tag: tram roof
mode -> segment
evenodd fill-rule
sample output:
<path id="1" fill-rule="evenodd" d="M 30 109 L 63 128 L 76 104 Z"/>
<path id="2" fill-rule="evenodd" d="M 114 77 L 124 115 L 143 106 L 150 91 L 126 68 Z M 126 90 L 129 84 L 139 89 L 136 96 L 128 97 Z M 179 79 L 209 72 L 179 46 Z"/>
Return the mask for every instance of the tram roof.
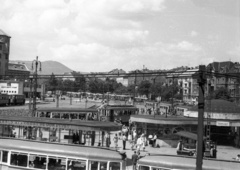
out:
<path id="1" fill-rule="evenodd" d="M 6 149 L 19 151 L 26 152 L 35 152 L 45 154 L 49 154 L 53 156 L 55 155 L 58 156 L 79 157 L 88 159 L 107 160 L 121 160 L 122 158 L 122 154 L 114 150 L 105 148 L 76 145 L 63 144 L 57 143 L 51 143 L 36 141 L 32 141 L 17 139 L 1 138 L 0 143 L 0 148 L 2 149 Z"/>
<path id="2" fill-rule="evenodd" d="M 144 165 L 148 165 L 160 167 L 175 169 L 195 169 L 196 167 L 196 159 L 195 157 L 191 157 L 171 155 L 149 155 L 139 159 L 138 163 Z M 203 162 L 203 170 L 228 170 L 239 169 L 240 165 L 240 163 L 235 161 L 220 160 L 214 159 L 204 159 Z"/>
<path id="3" fill-rule="evenodd" d="M 130 105 L 107 105 L 105 109 L 121 110 L 137 110 L 138 108 L 134 106 Z"/>
<path id="4" fill-rule="evenodd" d="M 165 115 L 131 115 L 130 118 L 131 122 L 139 122 L 152 124 L 177 125 L 197 125 L 198 123 L 198 118 L 196 117 L 192 117 L 174 116 L 169 116 L 165 117 Z M 211 125 L 215 125 L 219 126 L 218 123 L 225 122 L 229 124 L 228 126 L 236 127 L 240 127 L 240 120 L 234 119 L 235 120 L 229 119 L 209 119 Z M 207 119 L 205 117 L 204 121 L 205 125 L 207 123 Z"/>
<path id="5" fill-rule="evenodd" d="M 31 126 L 35 127 L 58 128 L 66 129 L 83 130 L 99 130 L 110 131 L 121 130 L 121 125 L 117 123 L 113 122 L 95 121 L 81 120 L 71 119 L 73 120 L 65 119 L 44 118 L 34 117 L 26 117 L 22 116 L 17 117 L 7 116 L 0 116 L 0 124 L 3 124 L 15 126 Z"/>
<path id="6" fill-rule="evenodd" d="M 42 108 L 37 108 L 37 111 L 44 112 L 70 112 L 68 113 L 73 112 L 84 112 L 82 113 L 87 112 L 85 113 L 92 112 L 98 112 L 98 111 L 97 109 L 89 108 L 70 108 L 64 107 L 60 108 L 52 107 L 46 107 Z"/>

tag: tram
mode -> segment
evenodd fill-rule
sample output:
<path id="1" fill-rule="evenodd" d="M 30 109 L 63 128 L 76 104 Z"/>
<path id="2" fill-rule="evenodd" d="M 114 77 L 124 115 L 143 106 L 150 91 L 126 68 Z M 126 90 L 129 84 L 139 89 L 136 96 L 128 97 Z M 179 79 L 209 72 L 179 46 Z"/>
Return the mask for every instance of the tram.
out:
<path id="1" fill-rule="evenodd" d="M 139 159 L 138 164 L 137 163 L 138 170 L 188 170 L 195 170 L 196 168 L 196 158 L 192 157 L 187 157 L 171 155 L 149 155 Z M 204 159 L 203 162 L 202 169 L 205 170 L 234 170 L 239 169 L 240 165 L 240 163 L 235 161 L 231 161 L 214 159 Z"/>
<path id="2" fill-rule="evenodd" d="M 101 121 L 119 122 L 121 122 L 123 124 L 128 125 L 131 114 L 132 115 L 138 114 L 138 108 L 137 108 L 132 105 L 106 105 L 106 106 L 99 108 L 99 114 L 101 118 Z"/>
<path id="3" fill-rule="evenodd" d="M 4 106 L 9 105 L 24 105 L 25 103 L 25 95 L 17 94 L 1 94 L 0 92 L 0 105 Z"/>
<path id="4" fill-rule="evenodd" d="M 83 108 L 59 108 L 49 107 L 46 107 L 42 108 L 37 108 L 37 110 L 35 116 L 36 117 L 53 118 L 66 119 L 70 119 L 70 120 L 74 119 L 83 120 L 96 120 L 96 121 L 100 119 L 99 116 L 98 111 L 97 109 Z"/>
<path id="5" fill-rule="evenodd" d="M 9 169 L 14 170 L 27 169 L 60 170 L 126 170 L 126 166 L 125 155 L 118 152 L 114 150 L 104 148 L 69 145 L 50 143 L 14 139 L 0 138 L 0 151 L 1 155 L 0 164 L 0 170 L 5 170 Z"/>

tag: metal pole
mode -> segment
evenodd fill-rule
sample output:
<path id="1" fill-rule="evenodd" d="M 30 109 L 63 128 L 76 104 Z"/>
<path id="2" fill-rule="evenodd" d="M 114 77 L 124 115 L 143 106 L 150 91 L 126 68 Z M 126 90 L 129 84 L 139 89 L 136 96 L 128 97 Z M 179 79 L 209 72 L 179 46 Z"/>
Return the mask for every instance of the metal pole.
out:
<path id="1" fill-rule="evenodd" d="M 136 71 L 135 71 L 134 84 L 134 90 L 133 103 L 133 107 L 135 105 L 135 101 L 136 93 Z"/>
<path id="2" fill-rule="evenodd" d="M 204 65 L 200 65 L 199 68 L 199 75 L 198 79 L 199 87 L 198 111 L 198 133 L 197 152 L 196 169 L 197 170 L 202 170 L 202 166 L 203 152 L 203 132 L 204 124 L 203 126 L 204 112 L 204 85 L 206 80 L 205 79 L 205 73 L 206 67 Z"/>

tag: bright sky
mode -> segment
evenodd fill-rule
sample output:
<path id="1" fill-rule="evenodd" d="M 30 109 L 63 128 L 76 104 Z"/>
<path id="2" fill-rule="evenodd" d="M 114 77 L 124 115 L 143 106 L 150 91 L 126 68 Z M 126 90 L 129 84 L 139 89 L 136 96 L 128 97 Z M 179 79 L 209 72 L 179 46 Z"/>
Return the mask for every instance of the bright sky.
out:
<path id="1" fill-rule="evenodd" d="M 168 69 L 180 66 L 188 66 L 193 67 L 202 64 L 207 64 L 214 61 L 227 61 L 240 62 L 240 0 L 0 0 L 0 28 L 9 35 L 11 36 L 10 60 L 22 60 L 33 61 L 38 55 L 40 61 L 54 60 L 59 62 L 76 71 L 98 72 L 103 71 L 109 71 L 116 68 L 128 71 L 136 69 L 142 69 L 143 65 L 149 69 Z"/>

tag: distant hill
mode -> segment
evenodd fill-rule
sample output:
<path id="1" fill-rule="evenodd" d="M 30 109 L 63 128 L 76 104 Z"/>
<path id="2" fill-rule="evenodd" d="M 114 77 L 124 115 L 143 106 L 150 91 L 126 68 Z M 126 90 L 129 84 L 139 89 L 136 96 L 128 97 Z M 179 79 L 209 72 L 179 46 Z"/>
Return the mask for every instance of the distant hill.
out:
<path id="1" fill-rule="evenodd" d="M 66 66 L 60 63 L 61 62 L 53 61 L 43 61 L 42 63 L 41 61 L 42 68 L 41 66 L 42 70 L 41 72 L 38 72 L 38 74 L 43 75 L 48 75 L 52 74 L 52 73 L 56 75 L 58 74 L 62 74 L 66 72 L 70 72 L 74 71 L 72 70 Z M 9 61 L 12 62 L 16 62 L 25 63 L 28 69 L 31 71 L 32 67 L 32 61 L 22 61 L 19 60 L 15 61 Z"/>

